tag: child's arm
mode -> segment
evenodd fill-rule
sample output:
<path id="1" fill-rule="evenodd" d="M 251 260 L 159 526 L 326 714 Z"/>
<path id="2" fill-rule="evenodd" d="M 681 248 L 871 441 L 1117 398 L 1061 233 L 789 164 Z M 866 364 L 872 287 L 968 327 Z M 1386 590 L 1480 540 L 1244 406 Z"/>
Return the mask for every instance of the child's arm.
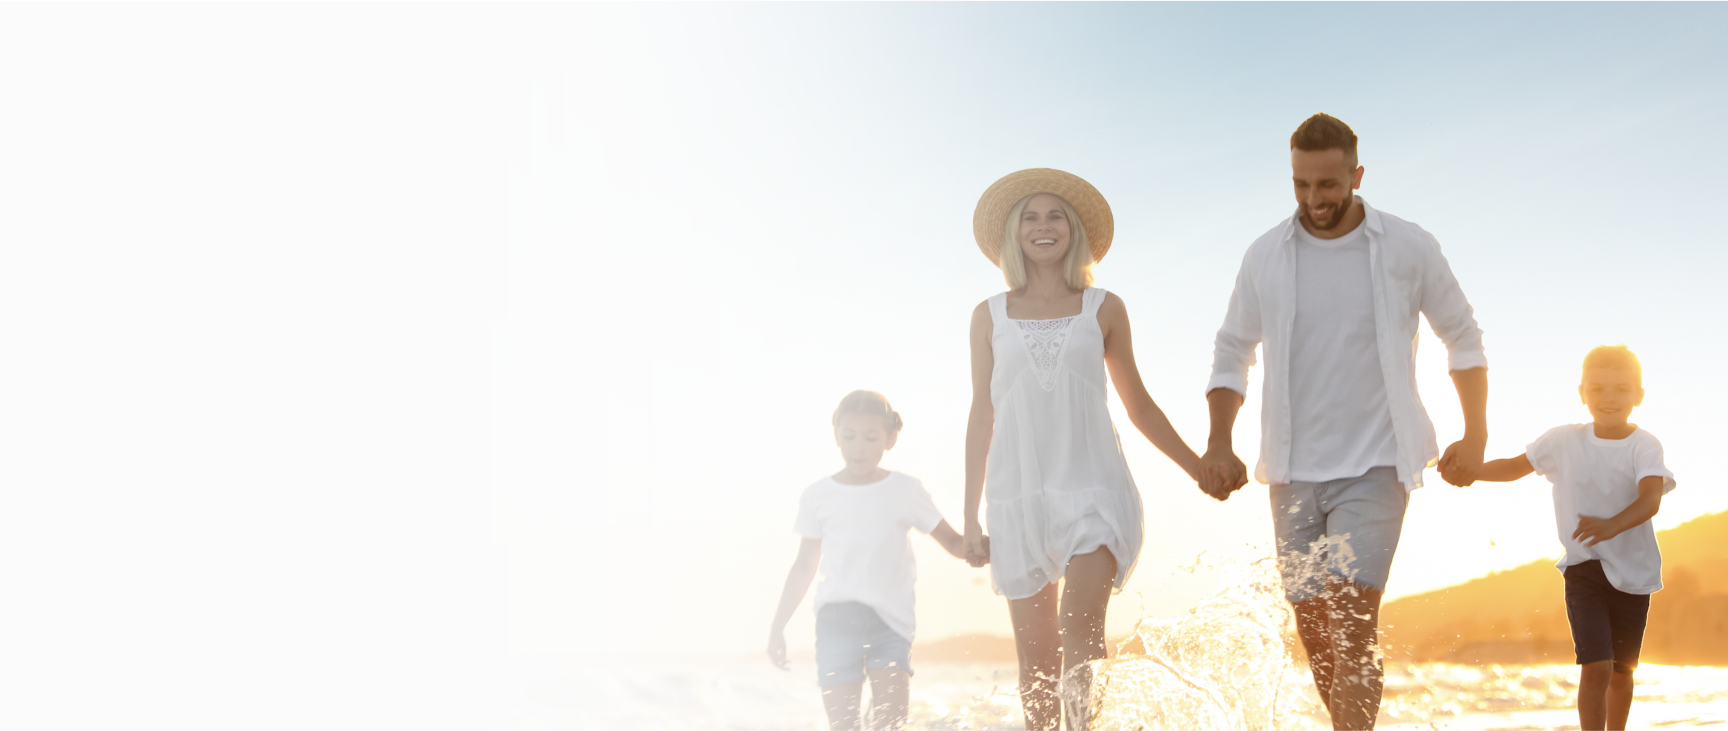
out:
<path id="1" fill-rule="evenodd" d="M 1586 546 L 1592 546 L 1612 538 L 1653 518 L 1658 512 L 1666 478 L 1660 475 L 1650 475 L 1640 480 L 1638 484 L 1639 496 L 1626 508 L 1612 518 L 1600 518 L 1581 516 L 1573 538 Z"/>
<path id="2" fill-rule="evenodd" d="M 767 652 L 772 663 L 783 669 L 790 669 L 786 657 L 786 645 L 784 635 L 784 628 L 803 599 L 815 577 L 820 563 L 821 553 L 821 543 L 820 539 L 803 538 L 796 558 L 787 576 L 778 608 L 772 624 Z"/>
<path id="3" fill-rule="evenodd" d="M 929 535 L 952 556 L 966 560 L 974 567 L 978 567 L 988 563 L 987 553 L 988 549 L 988 536 L 982 536 L 983 545 L 987 555 L 981 559 L 968 559 L 964 547 L 964 538 L 943 519 Z"/>
<path id="4" fill-rule="evenodd" d="M 1509 482 L 1517 480 L 1532 473 L 1533 467 L 1526 454 L 1520 454 L 1516 457 L 1494 460 L 1484 463 L 1474 476 L 1474 480 L 1492 482 Z"/>

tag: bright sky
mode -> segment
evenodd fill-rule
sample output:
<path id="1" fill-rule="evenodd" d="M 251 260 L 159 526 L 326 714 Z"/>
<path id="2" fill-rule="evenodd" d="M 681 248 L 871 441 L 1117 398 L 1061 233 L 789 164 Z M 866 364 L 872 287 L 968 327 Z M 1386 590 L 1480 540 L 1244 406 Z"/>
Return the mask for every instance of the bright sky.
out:
<path id="1" fill-rule="evenodd" d="M 960 521 L 968 312 L 1003 284 L 972 242 L 969 216 L 982 189 L 1013 169 L 1054 166 L 1086 177 L 1112 202 L 1118 233 L 1097 279 L 1127 302 L 1148 387 L 1190 444 L 1201 443 L 1211 343 L 1244 247 L 1291 212 L 1286 139 L 1305 115 L 1327 110 L 1361 134 L 1366 199 L 1435 233 L 1478 313 L 1491 359 L 1491 455 L 1509 456 L 1550 426 L 1587 419 L 1574 393 L 1580 357 L 1594 344 L 1627 342 L 1644 359 L 1649 402 L 1634 418 L 1662 438 L 1680 485 L 1656 520 L 1663 528 L 1728 504 L 1707 473 L 1728 394 L 1718 371 L 1728 109 L 1723 5 L 989 5 L 398 5 L 8 6 L 0 10 L 0 294 L 7 345 L 0 575 L 13 599 L 1 604 L 0 703 L 29 727 L 484 727 L 513 657 L 567 658 L 572 665 L 758 654 L 796 541 L 789 528 L 800 489 L 841 466 L 826 423 L 840 396 L 856 387 L 884 391 L 908 422 L 886 465 L 921 477 L 952 522 Z M 1215 577 L 1180 571 L 1199 557 L 1249 556 L 1271 535 L 1263 486 L 1216 505 L 1134 432 L 1112 403 L 1146 507 L 1148 541 L 1131 584 L 1113 605 L 1112 630 L 1193 604 Z M 1431 478 L 1413 500 L 1389 592 L 1420 592 L 1556 553 L 1545 482 L 1455 490 Z M 1006 610 L 982 577 L 918 537 L 920 637 L 1008 631 Z M 1419 379 L 1444 444 L 1460 432 L 1439 342 L 1424 338 Z M 1251 396 L 1238 431 L 1239 451 L 1252 462 L 1259 400 Z M 807 607 L 789 631 L 795 650 L 811 643 Z"/>

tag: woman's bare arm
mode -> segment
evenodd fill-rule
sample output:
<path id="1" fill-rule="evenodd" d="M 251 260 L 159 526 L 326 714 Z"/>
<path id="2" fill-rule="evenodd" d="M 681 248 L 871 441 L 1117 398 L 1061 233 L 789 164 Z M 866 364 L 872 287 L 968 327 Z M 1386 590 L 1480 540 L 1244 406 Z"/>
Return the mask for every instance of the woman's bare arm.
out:
<path id="1" fill-rule="evenodd" d="M 975 308 L 970 327 L 971 375 L 973 394 L 965 442 L 965 492 L 963 514 L 964 558 L 976 566 L 988 560 L 988 551 L 979 517 L 985 478 L 985 466 L 993 431 L 993 407 L 990 391 L 993 357 L 991 340 L 993 320 L 986 301 Z"/>
<path id="2" fill-rule="evenodd" d="M 1104 357 L 1109 373 L 1131 421 L 1146 438 L 1194 479 L 1199 480 L 1199 458 L 1174 429 L 1164 414 L 1147 392 L 1137 368 L 1133 353 L 1131 332 L 1125 303 L 1113 293 L 1107 293 L 1098 315 L 1100 327 L 1104 334 Z"/>

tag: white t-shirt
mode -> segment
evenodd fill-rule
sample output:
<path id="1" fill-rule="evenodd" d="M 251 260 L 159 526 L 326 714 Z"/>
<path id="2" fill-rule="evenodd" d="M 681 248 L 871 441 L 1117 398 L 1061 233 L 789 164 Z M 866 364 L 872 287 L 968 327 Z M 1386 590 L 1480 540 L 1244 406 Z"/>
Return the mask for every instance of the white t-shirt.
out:
<path id="1" fill-rule="evenodd" d="M 1572 538 L 1580 517 L 1611 518 L 1626 508 L 1638 497 L 1638 482 L 1646 476 L 1662 476 L 1664 496 L 1677 486 L 1672 474 L 1664 465 L 1662 448 L 1655 436 L 1640 428 L 1624 439 L 1610 440 L 1596 437 L 1592 423 L 1556 426 L 1527 447 L 1525 455 L 1536 472 L 1552 482 L 1557 529 L 1566 553 L 1556 565 L 1558 569 L 1592 560 L 1600 560 L 1606 577 L 1617 590 L 1633 594 L 1649 594 L 1661 589 L 1661 560 L 1653 525 L 1649 520 L 1608 540 L 1589 547 Z"/>
<path id="2" fill-rule="evenodd" d="M 1320 240 L 1298 225 L 1295 234 L 1295 313 L 1290 341 L 1289 390 L 1292 422 L 1290 432 L 1290 481 L 1315 482 L 1359 476 L 1376 466 L 1397 465 L 1396 442 L 1377 342 L 1368 242 L 1364 225 L 1337 239 Z"/>
<path id="3" fill-rule="evenodd" d="M 916 567 L 908 535 L 909 528 L 928 534 L 944 520 L 919 479 L 892 471 L 887 478 L 865 485 L 844 485 L 828 476 L 807 487 L 802 496 L 793 532 L 822 542 L 821 575 L 814 601 L 817 608 L 830 603 L 859 602 L 872 608 L 890 628 L 910 640 L 914 637 L 914 586 Z"/>

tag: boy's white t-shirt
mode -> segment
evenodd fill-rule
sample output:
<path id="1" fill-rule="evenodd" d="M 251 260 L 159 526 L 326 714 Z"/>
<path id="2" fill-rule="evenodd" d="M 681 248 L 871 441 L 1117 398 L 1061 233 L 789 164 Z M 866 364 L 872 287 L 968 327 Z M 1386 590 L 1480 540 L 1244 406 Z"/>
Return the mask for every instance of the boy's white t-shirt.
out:
<path id="1" fill-rule="evenodd" d="M 1567 551 L 1556 565 L 1558 569 L 1592 560 L 1600 560 L 1606 577 L 1617 590 L 1632 594 L 1649 594 L 1662 589 L 1661 560 L 1653 525 L 1649 520 L 1610 539 L 1588 547 L 1572 537 L 1581 516 L 1610 519 L 1638 498 L 1638 482 L 1646 476 L 1664 477 L 1663 495 L 1677 487 L 1672 473 L 1664 466 L 1662 446 L 1654 436 L 1640 428 L 1624 439 L 1610 440 L 1596 437 L 1592 423 L 1555 427 L 1527 447 L 1525 454 L 1535 471 L 1553 483 L 1553 497 L 1559 538 Z"/>
<path id="2" fill-rule="evenodd" d="M 914 637 L 914 584 L 917 570 L 908 535 L 909 528 L 928 534 L 944 520 L 919 479 L 893 471 L 885 479 L 865 485 L 844 485 L 827 476 L 804 489 L 793 531 L 802 537 L 821 540 L 820 579 L 814 601 L 817 609 L 829 603 L 858 602 L 871 607 L 891 629 L 910 640 Z"/>

